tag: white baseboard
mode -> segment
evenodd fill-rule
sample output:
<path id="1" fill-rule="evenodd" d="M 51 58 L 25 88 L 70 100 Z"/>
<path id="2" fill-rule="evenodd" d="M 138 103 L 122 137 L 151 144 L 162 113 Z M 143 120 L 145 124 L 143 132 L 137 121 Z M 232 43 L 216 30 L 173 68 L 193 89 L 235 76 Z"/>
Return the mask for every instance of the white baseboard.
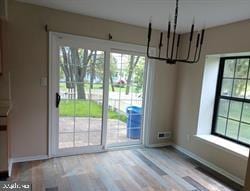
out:
<path id="1" fill-rule="evenodd" d="M 38 155 L 34 156 L 20 157 L 12 158 L 9 160 L 8 171 L 9 176 L 11 176 L 12 172 L 12 167 L 14 163 L 23 162 L 33 161 L 38 160 L 44 160 L 49 158 L 48 155 Z"/>
<path id="2" fill-rule="evenodd" d="M 231 180 L 237 183 L 242 186 L 244 186 L 244 180 L 239 178 L 235 176 L 223 169 L 215 165 L 210 162 L 207 161 L 195 154 L 191 152 L 186 149 L 175 144 L 172 144 L 173 147 L 183 153 L 197 161 L 211 169 L 221 174 Z"/>
<path id="3" fill-rule="evenodd" d="M 147 148 L 152 148 L 163 147 L 170 146 L 173 144 L 170 142 L 166 143 L 161 143 L 151 144 L 144 146 Z"/>
<path id="4" fill-rule="evenodd" d="M 39 160 L 44 160 L 49 158 L 48 155 L 37 155 L 35 156 L 20 157 L 12 158 L 11 161 L 12 159 L 12 163 L 25 162 Z"/>
<path id="5" fill-rule="evenodd" d="M 107 147 L 107 151 L 111 151 L 124 150 L 133 149 L 137 149 L 144 148 L 144 146 L 142 145 L 128 145 L 126 146 L 115 146 Z"/>

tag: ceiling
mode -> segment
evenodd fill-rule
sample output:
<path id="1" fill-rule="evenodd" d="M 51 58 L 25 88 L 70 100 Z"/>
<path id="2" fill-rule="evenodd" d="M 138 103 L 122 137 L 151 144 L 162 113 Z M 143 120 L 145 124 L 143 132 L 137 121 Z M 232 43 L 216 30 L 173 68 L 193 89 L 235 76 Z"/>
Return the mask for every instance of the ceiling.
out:
<path id="1" fill-rule="evenodd" d="M 152 15 L 152 22 L 153 28 L 164 30 L 167 30 L 167 24 L 170 14 L 172 18 L 174 18 L 175 0 L 18 0 L 20 1 L 39 5 L 52 8 L 95 17 L 141 26 L 146 27 L 148 26 L 149 19 Z M 211 27 L 248 19 L 250 18 L 250 0 L 180 0 L 179 6 L 178 31 L 182 33 L 190 31 L 190 26 L 193 21 L 193 17 L 195 20 L 196 30 L 199 30 L 204 27 Z"/>

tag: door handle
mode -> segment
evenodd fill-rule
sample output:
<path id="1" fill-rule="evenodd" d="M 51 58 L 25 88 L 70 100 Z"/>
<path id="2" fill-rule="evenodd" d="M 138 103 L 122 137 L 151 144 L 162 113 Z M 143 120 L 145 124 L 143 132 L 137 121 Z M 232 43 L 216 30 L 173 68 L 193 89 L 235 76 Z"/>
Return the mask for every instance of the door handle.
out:
<path id="1" fill-rule="evenodd" d="M 56 108 L 58 108 L 61 100 L 61 95 L 60 97 L 59 93 L 56 93 Z"/>

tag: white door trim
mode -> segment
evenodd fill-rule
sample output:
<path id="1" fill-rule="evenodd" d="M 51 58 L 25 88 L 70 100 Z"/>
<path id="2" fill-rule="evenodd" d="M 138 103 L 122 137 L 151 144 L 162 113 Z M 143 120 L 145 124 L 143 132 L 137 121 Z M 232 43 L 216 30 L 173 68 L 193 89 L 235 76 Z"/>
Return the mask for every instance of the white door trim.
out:
<path id="1" fill-rule="evenodd" d="M 56 143 L 58 140 L 58 135 L 55 129 L 57 128 L 52 128 L 55 123 L 56 115 L 53 111 L 54 98 L 54 94 L 55 90 L 53 90 L 54 84 L 56 81 L 54 78 L 53 73 L 55 65 L 56 64 L 52 64 L 59 61 L 54 59 L 59 55 L 54 55 L 58 46 L 57 41 L 58 37 L 60 40 L 60 45 L 71 46 L 78 48 L 97 49 L 105 52 L 105 61 L 106 63 L 108 58 L 107 54 L 110 54 L 111 50 L 121 50 L 129 52 L 134 52 L 145 55 L 146 51 L 146 47 L 138 45 L 117 42 L 86 37 L 74 35 L 55 32 L 50 32 L 49 35 L 49 79 L 48 106 L 49 110 L 48 123 L 48 153 L 49 157 L 61 155 L 57 153 Z M 155 74 L 155 65 L 152 60 L 150 63 L 147 63 L 148 70 L 147 71 L 147 80 L 148 80 L 145 92 L 144 123 L 144 131 L 143 135 L 142 144 L 148 145 L 149 139 L 149 130 L 151 127 L 151 112 L 152 104 L 153 86 Z M 107 131 L 106 122 L 104 121 L 102 141 L 106 147 L 106 137 Z M 107 75 L 109 69 L 108 66 L 110 65 L 105 63 L 105 74 Z M 81 153 L 88 152 L 88 150 L 84 149 L 80 151 L 77 151 L 73 149 L 75 153 Z M 150 48 L 150 52 L 155 55 L 155 48 Z M 103 99 L 108 99 L 107 92 Z M 104 84 L 108 79 L 106 77 Z M 104 88 L 104 92 L 105 91 L 108 87 Z M 106 149 L 101 146 L 101 149 Z M 93 149 L 94 150 L 100 147 Z"/>
<path id="2" fill-rule="evenodd" d="M 54 84 L 55 80 L 53 80 L 54 76 L 52 71 L 56 70 L 52 68 L 56 65 L 51 64 L 58 61 L 56 59 L 55 61 L 55 56 L 53 54 L 57 52 L 56 48 L 57 46 L 57 42 L 55 37 L 52 32 L 49 32 L 49 90 L 48 94 L 49 98 L 49 102 L 48 106 L 49 110 L 48 123 L 49 121 L 48 140 L 49 143 L 48 148 L 48 155 L 49 157 L 53 157 L 55 152 L 55 145 L 56 140 L 52 138 L 56 134 L 55 129 L 56 128 L 52 128 L 54 123 L 55 123 L 54 120 L 55 118 L 53 110 L 53 106 L 54 100 L 53 102 L 54 96 L 53 91 L 52 91 Z"/>
<path id="3" fill-rule="evenodd" d="M 109 77 L 110 57 L 110 53 L 106 51 L 105 52 L 105 56 L 104 73 L 104 80 L 103 84 L 104 84 L 103 103 L 103 108 L 107 108 L 103 110 L 103 121 L 102 136 L 102 140 L 101 140 L 104 147 L 103 149 L 106 149 L 107 135 L 107 122 L 108 112 L 107 110 L 108 106 L 109 88 Z"/>
<path id="4" fill-rule="evenodd" d="M 147 68 L 148 66 L 147 73 L 147 82 L 144 82 L 148 84 L 146 85 L 145 86 L 146 90 L 145 91 L 145 95 L 144 117 L 144 124 L 143 143 L 145 147 L 149 146 L 150 130 L 152 127 L 152 109 L 154 93 L 153 89 L 154 85 L 155 77 L 155 64 L 154 60 L 145 59 L 147 60 Z M 155 55 L 156 53 L 155 49 L 151 48 L 150 53 L 151 51 L 151 55 Z"/>

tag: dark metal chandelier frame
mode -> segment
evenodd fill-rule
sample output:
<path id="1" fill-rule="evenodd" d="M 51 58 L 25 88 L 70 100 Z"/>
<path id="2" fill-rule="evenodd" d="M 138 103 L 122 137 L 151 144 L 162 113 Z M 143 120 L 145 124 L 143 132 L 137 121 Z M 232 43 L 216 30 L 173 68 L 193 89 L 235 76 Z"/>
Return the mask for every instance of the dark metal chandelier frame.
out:
<path id="1" fill-rule="evenodd" d="M 175 42 L 176 38 L 176 31 L 178 20 L 178 10 L 179 0 L 176 0 L 176 4 L 174 22 L 174 31 L 173 35 L 172 44 L 169 48 L 170 39 L 171 35 L 171 23 L 170 19 L 168 23 L 167 40 L 167 46 L 166 55 L 165 57 L 161 57 L 161 51 L 163 44 L 162 39 L 163 41 L 163 32 L 160 33 L 159 52 L 158 57 L 156 56 L 151 56 L 149 51 L 151 36 L 152 26 L 151 21 L 149 22 L 148 31 L 147 53 L 147 58 L 154 59 L 164 61 L 169 64 L 176 64 L 176 62 L 190 63 L 191 64 L 196 63 L 199 61 L 201 53 L 204 37 L 205 29 L 201 29 L 203 30 L 197 34 L 197 38 L 196 43 L 195 52 L 192 59 L 190 59 L 191 48 L 193 39 L 194 27 L 194 23 L 192 24 L 191 29 L 189 41 L 188 50 L 186 58 L 179 58 L 178 55 L 179 47 L 181 39 L 181 35 L 179 33 L 178 35 L 177 42 Z M 175 54 L 174 56 L 174 52 L 175 50 Z M 168 49 L 172 48 L 171 49 L 171 50 Z"/>

